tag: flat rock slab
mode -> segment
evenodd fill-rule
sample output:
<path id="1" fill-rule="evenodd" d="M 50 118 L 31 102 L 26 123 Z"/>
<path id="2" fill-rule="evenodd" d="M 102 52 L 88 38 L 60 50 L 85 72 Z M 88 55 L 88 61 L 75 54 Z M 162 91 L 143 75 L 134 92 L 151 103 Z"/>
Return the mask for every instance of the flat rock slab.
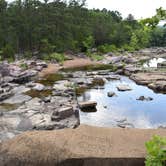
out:
<path id="1" fill-rule="evenodd" d="M 32 98 L 30 96 L 21 94 L 17 94 L 8 99 L 3 101 L 3 103 L 12 104 L 20 104 L 30 100 Z"/>
<path id="2" fill-rule="evenodd" d="M 46 165 L 53 166 L 57 166 L 65 164 L 68 166 L 89 166 L 93 165 L 98 166 L 107 166 L 114 165 L 119 166 L 116 163 L 112 164 L 115 158 L 120 164 L 120 166 L 126 166 L 126 160 L 130 159 L 127 165 L 144 165 L 144 158 L 146 155 L 145 146 L 145 142 L 147 141 L 154 135 L 166 136 L 166 133 L 164 129 L 151 130 L 131 129 L 107 128 L 94 127 L 83 125 L 76 129 L 69 129 L 50 131 L 41 131 L 27 132 L 23 134 L 17 136 L 13 139 L 7 141 L 0 144 L 0 166 L 12 166 L 14 162 L 14 166 L 22 165 L 35 166 L 42 166 Z M 72 164 L 69 162 L 72 161 Z M 80 162 L 79 164 L 76 162 Z"/>
<path id="3" fill-rule="evenodd" d="M 117 87 L 118 91 L 131 91 L 132 89 L 129 85 L 123 84 L 122 85 L 118 85 Z"/>

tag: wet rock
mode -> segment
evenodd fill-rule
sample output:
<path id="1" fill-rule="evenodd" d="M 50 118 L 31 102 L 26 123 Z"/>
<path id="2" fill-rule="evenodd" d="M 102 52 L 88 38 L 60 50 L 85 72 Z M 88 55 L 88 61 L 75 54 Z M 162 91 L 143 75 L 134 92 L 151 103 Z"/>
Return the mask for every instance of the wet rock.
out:
<path id="1" fill-rule="evenodd" d="M 118 85 L 117 87 L 118 91 L 131 91 L 132 89 L 129 85 L 121 84 L 123 85 Z"/>
<path id="2" fill-rule="evenodd" d="M 97 111 L 96 106 L 97 106 L 97 102 L 93 101 L 85 101 L 87 102 L 83 102 L 79 103 L 80 108 L 82 112 L 96 112 Z"/>
<path id="3" fill-rule="evenodd" d="M 116 96 L 116 93 L 115 92 L 111 92 L 111 91 L 107 93 L 107 96 L 110 97 Z"/>
<path id="4" fill-rule="evenodd" d="M 152 101 L 154 99 L 151 97 L 139 96 L 141 97 L 137 98 L 137 100 L 144 101 Z"/>

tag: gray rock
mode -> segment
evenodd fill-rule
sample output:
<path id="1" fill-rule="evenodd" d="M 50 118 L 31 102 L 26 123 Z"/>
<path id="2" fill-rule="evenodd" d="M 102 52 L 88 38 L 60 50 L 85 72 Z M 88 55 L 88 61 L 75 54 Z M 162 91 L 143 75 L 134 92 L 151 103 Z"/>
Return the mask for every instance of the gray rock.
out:
<path id="1" fill-rule="evenodd" d="M 53 121 L 56 121 L 64 119 L 74 114 L 74 112 L 73 107 L 65 107 L 67 108 L 62 108 L 57 111 L 54 111 L 51 117 L 52 122 Z"/>
<path id="2" fill-rule="evenodd" d="M 20 104 L 30 100 L 32 98 L 30 96 L 21 94 L 15 94 L 14 96 L 10 97 L 10 98 L 3 101 L 3 103 L 12 104 Z"/>
<path id="3" fill-rule="evenodd" d="M 39 83 L 34 83 L 36 84 L 32 89 L 34 90 L 41 91 L 45 89 L 45 86 L 44 85 Z"/>

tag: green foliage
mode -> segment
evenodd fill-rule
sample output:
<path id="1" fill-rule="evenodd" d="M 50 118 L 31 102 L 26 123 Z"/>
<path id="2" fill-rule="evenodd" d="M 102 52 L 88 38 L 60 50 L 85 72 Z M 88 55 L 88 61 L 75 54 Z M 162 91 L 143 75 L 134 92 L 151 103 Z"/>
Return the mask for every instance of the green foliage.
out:
<path id="1" fill-rule="evenodd" d="M 139 48 L 138 43 L 138 39 L 135 33 L 132 33 L 131 39 L 130 42 L 130 46 L 133 50 L 137 50 Z"/>
<path id="2" fill-rule="evenodd" d="M 2 59 L 14 59 L 14 53 L 22 55 L 28 58 L 31 57 L 33 52 L 39 52 L 38 57 L 42 58 L 54 52 L 58 52 L 71 51 L 75 52 L 84 51 L 90 53 L 90 49 L 94 47 L 99 49 L 98 50 L 103 53 L 118 51 L 117 50 L 122 47 L 130 47 L 129 50 L 133 50 L 139 48 L 150 46 L 164 46 L 166 45 L 162 37 L 162 42 L 153 42 L 156 36 L 160 38 L 162 31 L 154 34 L 149 32 L 146 28 L 147 22 L 155 27 L 160 20 L 164 20 L 166 17 L 165 10 L 161 8 L 157 10 L 157 14 L 152 18 L 139 22 L 130 14 L 127 18 L 123 20 L 120 13 L 116 11 L 89 9 L 85 7 L 85 0 L 71 0 L 70 2 L 59 0 L 52 1 L 20 0 L 15 0 L 7 3 L 5 0 L 0 0 L 0 48 L 3 52 Z M 165 36 L 165 30 L 163 36 Z"/>
<path id="3" fill-rule="evenodd" d="M 94 44 L 94 40 L 93 36 L 88 36 L 83 42 L 83 47 L 85 48 L 86 52 L 87 50 L 92 48 Z"/>
<path id="4" fill-rule="evenodd" d="M 146 163 L 145 161 L 146 166 L 164 166 L 166 163 L 166 138 L 163 138 L 158 136 L 154 136 L 150 141 L 146 142 L 146 146 L 147 152 L 148 153 L 146 159 Z"/>
<path id="5" fill-rule="evenodd" d="M 103 60 L 104 57 L 101 55 L 94 53 L 88 55 L 92 60 L 99 61 Z"/>
<path id="6" fill-rule="evenodd" d="M 102 53 L 114 52 L 118 51 L 117 50 L 116 46 L 112 44 L 113 45 L 105 44 L 103 45 L 102 45 L 98 47 L 98 51 L 100 51 Z"/>
<path id="7" fill-rule="evenodd" d="M 66 60 L 66 56 L 65 58 L 64 54 L 56 53 L 51 53 L 53 54 L 46 55 L 44 56 L 44 60 L 48 61 L 55 60 L 60 63 L 62 63 Z"/>
<path id="8" fill-rule="evenodd" d="M 13 61 L 14 59 L 14 50 L 12 46 L 8 44 L 6 46 L 2 48 L 2 50 L 1 55 L 3 60 L 6 59 L 10 60 L 8 61 Z"/>
<path id="9" fill-rule="evenodd" d="M 28 65 L 26 63 L 22 63 L 21 65 L 20 63 L 20 68 L 22 68 L 24 70 L 28 69 Z"/>
<path id="10" fill-rule="evenodd" d="M 52 53 L 54 49 L 54 46 L 49 43 L 47 39 L 42 39 L 40 45 L 40 53 L 43 54 L 47 54 L 45 55 Z"/>

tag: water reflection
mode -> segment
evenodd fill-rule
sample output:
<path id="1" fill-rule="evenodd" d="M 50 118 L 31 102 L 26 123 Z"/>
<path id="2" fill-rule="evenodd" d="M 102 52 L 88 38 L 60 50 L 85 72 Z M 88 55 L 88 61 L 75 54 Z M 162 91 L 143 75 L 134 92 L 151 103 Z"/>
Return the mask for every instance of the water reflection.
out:
<path id="1" fill-rule="evenodd" d="M 162 94 L 156 94 L 151 90 L 144 86 L 137 85 L 131 80 L 126 77 L 122 76 L 120 80 L 107 82 L 104 87 L 104 89 L 92 89 L 84 93 L 84 95 L 78 98 L 81 101 L 86 101 L 88 100 L 93 101 L 97 101 L 98 105 L 97 106 L 98 111 L 94 113 L 81 113 L 81 123 L 83 123 L 98 126 L 102 126 L 113 127 L 117 126 L 118 122 L 116 121 L 121 121 L 122 119 L 126 119 L 126 122 L 133 124 L 137 128 L 156 128 L 161 125 L 166 127 L 166 95 Z M 120 84 L 127 84 L 134 90 L 123 92 L 119 92 L 116 87 L 116 86 Z M 135 100 L 141 96 L 152 97 L 154 101 L 141 101 Z M 108 97 L 106 93 L 112 91 L 116 93 L 117 97 Z"/>
<path id="2" fill-rule="evenodd" d="M 164 62 L 165 60 L 166 62 L 166 59 L 164 58 L 154 58 L 152 59 L 147 62 L 143 64 L 143 67 L 148 68 L 148 67 L 152 67 L 157 68 L 157 64 L 160 63 Z"/>

